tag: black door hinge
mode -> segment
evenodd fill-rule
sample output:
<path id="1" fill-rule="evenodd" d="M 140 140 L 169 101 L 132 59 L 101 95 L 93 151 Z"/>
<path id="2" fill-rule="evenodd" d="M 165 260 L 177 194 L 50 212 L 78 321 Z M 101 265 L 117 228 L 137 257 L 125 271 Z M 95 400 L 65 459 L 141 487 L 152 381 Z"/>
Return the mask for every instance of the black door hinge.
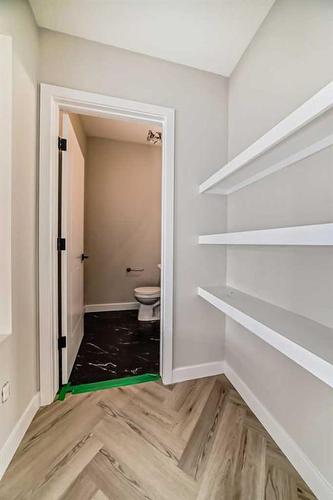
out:
<path id="1" fill-rule="evenodd" d="M 66 249 L 66 239 L 64 238 L 57 238 L 57 249 L 58 251 L 62 251 Z"/>
<path id="2" fill-rule="evenodd" d="M 66 342 L 66 336 L 62 336 L 58 338 L 58 349 L 66 348 L 67 343 Z"/>
<path id="3" fill-rule="evenodd" d="M 67 151 L 67 140 L 64 138 L 58 137 L 58 147 L 59 151 Z"/>

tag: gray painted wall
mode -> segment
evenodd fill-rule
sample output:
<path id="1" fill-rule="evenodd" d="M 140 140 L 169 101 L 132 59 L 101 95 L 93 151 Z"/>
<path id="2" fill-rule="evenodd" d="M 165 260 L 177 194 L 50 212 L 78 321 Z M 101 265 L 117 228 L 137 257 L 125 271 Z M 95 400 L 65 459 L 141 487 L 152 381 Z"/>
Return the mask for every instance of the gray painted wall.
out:
<path id="1" fill-rule="evenodd" d="M 230 79 L 229 110 L 229 154 L 231 158 L 296 108 L 333 78 L 333 3 L 329 0 L 277 0 Z M 226 329 L 226 360 L 273 416 L 284 428 L 328 480 L 333 484 L 333 390 L 275 350 L 228 319 Z M 230 248 L 227 257 L 227 284 L 333 327 L 333 254 L 330 248 L 256 247 Z M 228 200 L 228 231 L 333 221 L 333 199 L 332 192 L 333 174 L 332 167 L 333 153 L 332 148 L 265 179 L 230 196 Z"/>
<path id="2" fill-rule="evenodd" d="M 158 265 L 161 261 L 161 195 L 162 147 L 90 137 L 87 141 L 87 150 L 85 170 L 85 251 L 90 257 L 85 263 L 85 304 L 106 304 L 118 302 L 135 302 L 134 288 L 141 286 L 158 286 L 160 277 Z M 143 268 L 143 272 L 126 272 L 126 267 Z"/>
<path id="3" fill-rule="evenodd" d="M 38 32 L 28 3 L 22 0 L 1 0 L 0 5 L 0 32 L 13 36 L 13 89 L 12 166 L 12 256 L 13 262 L 12 285 L 12 310 L 13 328 L 11 337 L 0 344 L 0 388 L 6 381 L 10 381 L 11 393 L 9 400 L 4 404 L 0 404 L 0 448 L 5 442 L 13 428 L 37 390 L 37 362 L 36 263 L 37 259 L 36 250 L 36 138 L 38 39 Z"/>
<path id="4" fill-rule="evenodd" d="M 175 108 L 176 113 L 175 162 L 175 177 L 174 306 L 174 367 L 223 360 L 224 329 L 221 314 L 209 307 L 196 294 L 196 287 L 201 283 L 219 284 L 225 278 L 225 259 L 219 248 L 202 248 L 197 245 L 197 235 L 203 232 L 221 231 L 225 227 L 226 215 L 220 196 L 199 197 L 198 184 L 226 160 L 227 124 L 227 80 L 223 77 L 115 48 L 54 32 L 42 30 L 40 52 L 40 81 Z"/>

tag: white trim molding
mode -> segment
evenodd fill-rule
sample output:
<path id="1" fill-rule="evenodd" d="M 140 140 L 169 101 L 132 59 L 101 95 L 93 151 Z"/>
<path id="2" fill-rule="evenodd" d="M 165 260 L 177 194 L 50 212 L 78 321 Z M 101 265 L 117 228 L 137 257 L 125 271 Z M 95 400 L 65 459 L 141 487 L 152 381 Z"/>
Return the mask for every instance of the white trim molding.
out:
<path id="1" fill-rule="evenodd" d="M 204 377 L 214 376 L 219 375 L 224 373 L 224 361 L 214 361 L 216 362 L 211 362 L 188 366 L 176 368 L 173 371 L 172 383 L 182 382 L 188 380 L 196 379 Z"/>
<path id="2" fill-rule="evenodd" d="M 24 436 L 34 417 L 40 406 L 40 394 L 36 393 L 31 400 L 13 429 L 4 445 L 3 446 L 0 451 L 0 481 L 13 457 Z"/>
<path id="3" fill-rule="evenodd" d="M 93 304 L 89 304 L 85 305 L 85 313 L 96 312 L 120 311 L 125 310 L 135 310 L 139 308 L 139 303 L 137 302 L 122 302 L 120 303 L 113 303 Z"/>
<path id="4" fill-rule="evenodd" d="M 245 401 L 250 408 L 271 436 L 276 442 L 286 456 L 318 498 L 322 500 L 331 500 L 333 497 L 333 487 L 326 479 L 319 470 L 310 460 L 304 452 L 262 403 L 258 399 L 247 385 L 231 367 L 225 361 L 224 366 L 226 376 Z"/>
<path id="5" fill-rule="evenodd" d="M 11 275 L 12 271 L 11 252 L 11 192 L 12 188 L 11 184 L 12 138 L 12 37 L 5 35 L 0 35 L 0 72 L 1 76 L 0 89 L 0 127 L 1 131 L 0 150 L 0 229 L 1 258 L 0 277 L 0 343 L 8 337 L 12 332 L 12 290 Z"/>
<path id="6" fill-rule="evenodd" d="M 163 130 L 162 165 L 162 202 L 161 257 L 161 374 L 163 382 L 167 384 L 172 382 L 173 342 L 173 246 L 174 224 L 174 117 L 175 113 L 174 109 L 98 94 L 45 84 L 40 85 L 40 150 L 39 183 L 39 317 L 40 347 L 40 392 L 42 405 L 51 403 L 58 389 L 58 360 L 57 337 L 58 328 L 57 307 L 57 253 L 56 249 L 57 227 L 58 154 L 57 145 L 59 126 L 59 115 L 61 111 L 101 117 L 134 121 L 146 121 L 160 125 Z"/>

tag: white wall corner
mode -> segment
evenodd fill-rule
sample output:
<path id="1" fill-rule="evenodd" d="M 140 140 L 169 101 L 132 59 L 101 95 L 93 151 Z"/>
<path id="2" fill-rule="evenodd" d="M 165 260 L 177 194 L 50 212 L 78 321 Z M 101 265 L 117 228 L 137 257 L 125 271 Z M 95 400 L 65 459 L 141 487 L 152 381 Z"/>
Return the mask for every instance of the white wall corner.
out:
<path id="1" fill-rule="evenodd" d="M 0 450 L 0 481 L 4 474 L 24 436 L 34 417 L 40 406 L 40 394 L 36 393 L 31 400 L 13 429 L 8 438 Z"/>
<path id="2" fill-rule="evenodd" d="M 173 369 L 172 383 L 176 383 L 199 378 L 212 376 L 219 375 L 224 373 L 224 361 L 220 360 L 222 361 L 218 361 L 200 364 L 181 367 Z"/>
<path id="3" fill-rule="evenodd" d="M 233 385 L 259 420 L 281 449 L 286 456 L 318 498 L 322 500 L 331 500 L 333 497 L 333 486 L 325 478 L 316 466 L 310 460 L 304 452 L 260 401 L 246 384 L 230 366 L 227 362 L 224 361 L 225 375 Z"/>

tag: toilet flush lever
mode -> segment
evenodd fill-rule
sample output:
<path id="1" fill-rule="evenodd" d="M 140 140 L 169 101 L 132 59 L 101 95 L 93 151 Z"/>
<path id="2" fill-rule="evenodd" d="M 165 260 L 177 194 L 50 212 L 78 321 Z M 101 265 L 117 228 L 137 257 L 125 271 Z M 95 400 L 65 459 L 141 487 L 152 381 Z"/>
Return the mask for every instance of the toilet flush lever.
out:
<path id="1" fill-rule="evenodd" d="M 126 270 L 127 273 L 132 272 L 140 272 L 145 270 L 142 268 L 135 268 L 127 267 Z"/>

